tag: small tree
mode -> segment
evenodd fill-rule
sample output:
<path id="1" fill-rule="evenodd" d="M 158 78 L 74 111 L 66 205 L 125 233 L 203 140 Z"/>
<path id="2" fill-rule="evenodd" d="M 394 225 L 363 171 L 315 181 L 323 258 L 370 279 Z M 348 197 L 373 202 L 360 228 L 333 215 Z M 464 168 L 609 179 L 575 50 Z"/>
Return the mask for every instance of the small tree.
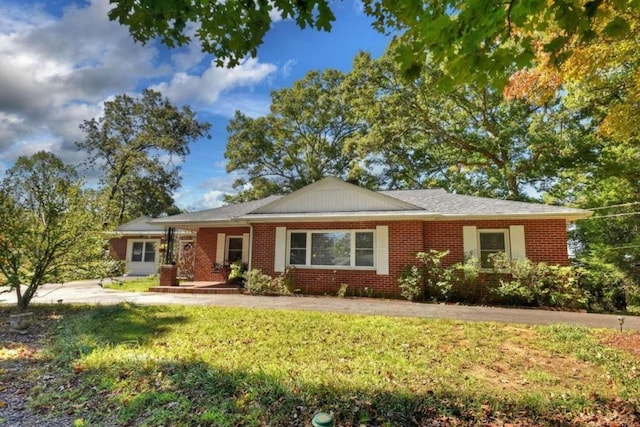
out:
<path id="1" fill-rule="evenodd" d="M 55 154 L 40 152 L 30 157 L 20 157 L 12 168 L 7 171 L 0 190 L 0 276 L 4 276 L 10 291 L 16 290 L 18 310 L 26 309 L 39 286 L 48 282 L 61 282 L 87 276 L 89 267 L 97 270 L 98 260 L 106 259 L 102 226 L 95 209 L 95 200 L 90 193 L 83 191 L 82 184 L 74 168 L 66 165 Z"/>

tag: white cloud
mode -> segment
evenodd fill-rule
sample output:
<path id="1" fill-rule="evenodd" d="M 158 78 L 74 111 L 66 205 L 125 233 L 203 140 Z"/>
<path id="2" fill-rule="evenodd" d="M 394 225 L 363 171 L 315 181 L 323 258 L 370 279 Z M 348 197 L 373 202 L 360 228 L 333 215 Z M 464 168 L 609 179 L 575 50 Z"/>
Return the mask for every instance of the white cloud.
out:
<path id="1" fill-rule="evenodd" d="M 223 205 L 223 199 L 225 194 L 230 194 L 235 192 L 232 185 L 238 174 L 226 174 L 223 170 L 219 170 L 216 176 L 198 184 L 195 188 L 186 186 L 174 195 L 176 205 L 189 211 L 195 211 L 214 208 Z"/>
<path id="2" fill-rule="evenodd" d="M 165 70 L 154 68 L 153 61 L 157 55 L 157 49 L 134 44 L 125 28 L 107 19 L 109 5 L 106 0 L 93 0 L 85 7 L 67 6 L 59 19 L 44 13 L 41 8 L 26 5 L 11 9 L 0 17 L 0 112 L 0 157 L 7 157 L 17 144 L 29 144 L 43 134 L 50 136 L 49 148 L 65 160 L 76 155 L 73 142 L 82 137 L 78 127 L 82 120 L 93 118 L 100 112 L 102 100 L 113 94 L 133 90 L 140 78 L 158 77 Z"/>
<path id="3" fill-rule="evenodd" d="M 288 59 L 290 60 L 287 60 L 282 68 L 282 73 L 283 77 L 287 78 L 290 75 L 293 68 L 297 63 L 297 60 L 293 59 Z"/>
<path id="4" fill-rule="evenodd" d="M 236 67 L 230 69 L 217 67 L 214 60 L 209 64 L 209 68 L 200 75 L 183 72 L 176 73 L 170 82 L 163 82 L 154 86 L 153 89 L 158 90 L 176 102 L 184 102 L 188 100 L 206 106 L 215 103 L 223 92 L 240 87 L 250 87 L 262 82 L 267 76 L 276 71 L 276 66 L 272 64 L 260 63 L 257 58 L 249 58 Z"/>
<path id="5" fill-rule="evenodd" d="M 216 103 L 210 107 L 210 112 L 229 118 L 233 117 L 236 111 L 240 111 L 247 116 L 254 118 L 264 116 L 270 112 L 271 100 L 269 96 L 257 96 L 250 94 L 233 94 L 233 95 L 223 97 Z"/>

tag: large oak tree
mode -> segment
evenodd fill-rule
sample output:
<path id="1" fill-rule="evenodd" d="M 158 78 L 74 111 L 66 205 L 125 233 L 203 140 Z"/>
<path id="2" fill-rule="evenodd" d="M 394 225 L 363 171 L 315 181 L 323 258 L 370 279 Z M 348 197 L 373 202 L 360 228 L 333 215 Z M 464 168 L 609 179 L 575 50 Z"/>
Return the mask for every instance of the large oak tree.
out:
<path id="1" fill-rule="evenodd" d="M 181 184 L 180 164 L 189 152 L 189 144 L 201 137 L 207 136 L 211 124 L 197 120 L 194 112 L 188 107 L 179 108 L 158 92 L 145 89 L 139 99 L 125 94 L 116 96 L 114 100 L 105 102 L 103 116 L 98 119 L 85 120 L 80 127 L 86 133 L 86 139 L 76 143 L 78 148 L 88 153 L 88 164 L 99 172 L 107 208 L 105 221 L 116 226 L 141 215 L 156 216 L 171 209 L 174 203 L 172 194 Z"/>

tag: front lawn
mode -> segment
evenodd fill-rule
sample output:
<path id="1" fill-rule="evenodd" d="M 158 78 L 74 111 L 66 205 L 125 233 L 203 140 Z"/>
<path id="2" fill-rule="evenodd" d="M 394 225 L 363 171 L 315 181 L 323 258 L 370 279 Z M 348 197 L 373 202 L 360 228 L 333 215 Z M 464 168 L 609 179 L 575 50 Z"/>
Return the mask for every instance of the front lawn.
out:
<path id="1" fill-rule="evenodd" d="M 269 310 L 170 306 L 121 305 L 96 307 L 44 306 L 34 308 L 52 334 L 44 349 L 34 357 L 38 363 L 25 374 L 31 410 L 47 416 L 70 413 L 78 425 L 309 426 L 311 417 L 319 411 L 332 412 L 340 426 L 480 425 L 575 425 L 640 424 L 637 399 L 640 394 L 640 333 L 596 330 L 566 326 L 533 327 L 503 324 Z M 14 353 L 0 349 L 0 367 Z M 0 383 L 8 380 L 5 373 L 0 371 Z"/>
<path id="2" fill-rule="evenodd" d="M 107 283 L 102 284 L 105 288 L 119 290 L 123 291 L 138 292 L 144 292 L 148 291 L 150 287 L 158 286 L 159 282 L 158 277 L 152 276 L 138 279 L 118 281 L 114 281 Z"/>

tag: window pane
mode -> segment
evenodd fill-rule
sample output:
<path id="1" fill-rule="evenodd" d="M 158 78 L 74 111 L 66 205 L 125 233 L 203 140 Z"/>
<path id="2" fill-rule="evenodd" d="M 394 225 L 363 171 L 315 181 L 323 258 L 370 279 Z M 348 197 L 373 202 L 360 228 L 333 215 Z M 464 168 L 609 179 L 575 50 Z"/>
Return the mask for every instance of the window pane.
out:
<path id="1" fill-rule="evenodd" d="M 243 238 L 239 237 L 230 237 L 228 240 L 227 256 L 224 262 L 231 263 L 238 261 L 242 261 L 243 245 Z"/>
<path id="2" fill-rule="evenodd" d="M 356 266 L 373 266 L 374 264 L 373 250 L 371 249 L 366 249 L 362 250 L 358 249 L 356 251 Z"/>
<path id="3" fill-rule="evenodd" d="M 134 242 L 132 246 L 132 256 L 131 260 L 135 262 L 137 262 L 142 261 L 143 243 L 144 242 Z"/>
<path id="4" fill-rule="evenodd" d="M 373 236 L 373 232 L 356 232 L 356 249 L 373 249 L 373 245 L 374 241 Z"/>
<path id="5" fill-rule="evenodd" d="M 338 233 L 312 233 L 311 265 L 323 265 L 350 266 L 351 233 L 336 232 Z"/>
<path id="6" fill-rule="evenodd" d="M 147 262 L 155 262 L 155 243 L 153 242 L 146 242 L 145 246 L 144 261 Z"/>
<path id="7" fill-rule="evenodd" d="M 291 249 L 290 251 L 290 255 L 289 264 L 292 265 L 305 265 L 306 263 L 306 250 L 304 249 Z"/>
<path id="8" fill-rule="evenodd" d="M 290 238 L 290 247 L 292 248 L 301 249 L 306 248 L 306 241 L 307 233 L 291 233 Z"/>
<path id="9" fill-rule="evenodd" d="M 290 242 L 289 265 L 306 265 L 306 247 L 307 233 L 290 233 Z"/>
<path id="10" fill-rule="evenodd" d="M 229 249 L 232 250 L 242 250 L 242 246 L 243 240 L 242 238 L 230 238 L 229 241 Z"/>
<path id="11" fill-rule="evenodd" d="M 481 250 L 486 250 L 499 251 L 504 252 L 506 248 L 505 243 L 505 233 L 501 232 L 480 232 L 480 246 Z"/>
<path id="12" fill-rule="evenodd" d="M 481 232 L 479 236 L 480 244 L 480 264 L 482 268 L 489 268 L 493 267 L 491 260 L 491 256 L 494 254 L 506 252 L 506 243 L 505 239 L 506 235 L 504 232 Z"/>

